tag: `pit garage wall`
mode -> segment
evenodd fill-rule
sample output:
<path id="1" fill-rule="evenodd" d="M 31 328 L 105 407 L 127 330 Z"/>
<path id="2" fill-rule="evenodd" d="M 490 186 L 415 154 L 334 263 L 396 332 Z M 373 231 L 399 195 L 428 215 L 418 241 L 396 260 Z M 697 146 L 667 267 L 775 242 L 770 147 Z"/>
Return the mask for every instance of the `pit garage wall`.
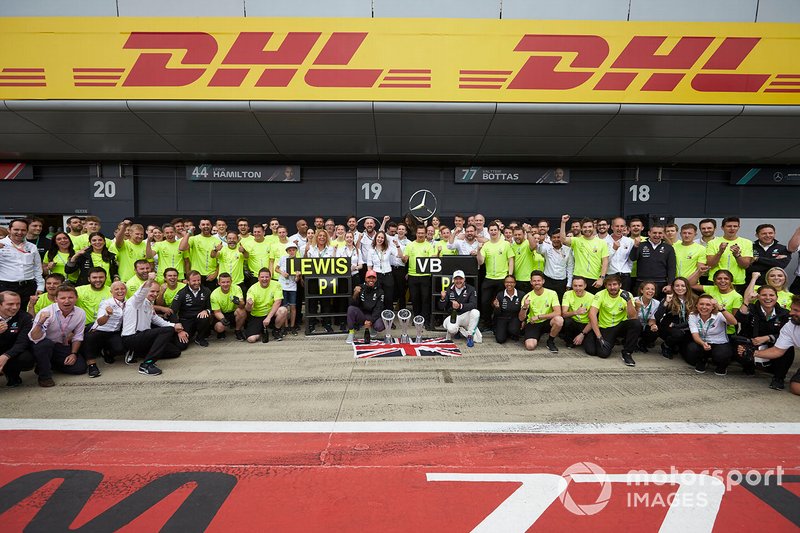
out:
<path id="1" fill-rule="evenodd" d="M 539 217 L 558 218 L 564 213 L 580 216 L 601 216 L 647 214 L 694 219 L 735 215 L 742 217 L 769 220 L 798 218 L 797 199 L 800 187 L 786 186 L 735 186 L 729 184 L 729 173 L 723 170 L 664 168 L 658 182 L 658 167 L 640 167 L 637 172 L 636 167 L 571 168 L 571 183 L 563 185 L 510 184 L 474 185 L 454 184 L 454 167 L 380 167 L 381 176 L 400 180 L 400 201 L 385 202 L 366 200 L 360 186 L 377 174 L 377 167 L 314 166 L 303 165 L 301 183 L 192 182 L 187 180 L 184 165 L 158 163 L 121 166 L 117 163 L 89 164 L 83 163 L 43 164 L 34 164 L 34 181 L 0 182 L 0 214 L 60 213 L 95 214 L 112 224 L 124 217 L 142 217 L 161 220 L 178 216 L 208 214 L 230 217 L 242 216 L 291 218 L 319 214 L 340 218 L 350 214 L 397 217 L 408 210 L 408 198 L 419 189 L 429 189 L 438 199 L 438 214 L 446 220 L 455 214 L 481 212 L 490 217 L 529 219 Z M 97 181 L 115 181 L 115 197 L 97 197 Z M 635 184 L 651 187 L 648 201 L 634 200 L 630 187 Z"/>

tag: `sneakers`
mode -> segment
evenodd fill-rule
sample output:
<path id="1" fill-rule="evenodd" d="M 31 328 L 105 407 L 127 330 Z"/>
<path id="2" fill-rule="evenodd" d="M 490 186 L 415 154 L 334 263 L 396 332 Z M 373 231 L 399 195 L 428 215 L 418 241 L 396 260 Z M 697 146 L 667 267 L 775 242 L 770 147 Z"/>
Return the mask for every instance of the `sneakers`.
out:
<path id="1" fill-rule="evenodd" d="M 648 347 L 645 343 L 641 342 L 637 344 L 637 350 L 642 353 L 648 353 L 649 351 Z"/>
<path id="2" fill-rule="evenodd" d="M 269 341 L 269 333 L 268 329 L 265 327 L 263 328 L 262 329 L 261 338 L 261 342 L 264 343 L 268 343 Z"/>
<path id="3" fill-rule="evenodd" d="M 222 333 L 217 333 L 217 338 L 218 340 L 222 340 L 226 338 L 226 332 L 220 332 Z"/>
<path id="4" fill-rule="evenodd" d="M 100 377 L 101 373 L 97 365 L 95 364 L 90 364 L 87 369 L 87 373 L 90 378 L 95 378 Z"/>
<path id="5" fill-rule="evenodd" d="M 325 325 L 324 324 L 324 328 L 326 332 L 327 333 L 332 333 L 334 332 L 333 327 L 329 324 Z"/>
<path id="6" fill-rule="evenodd" d="M 209 345 L 208 341 L 204 338 L 196 337 L 194 343 L 202 347 L 208 347 Z"/>
<path id="7" fill-rule="evenodd" d="M 6 379 L 7 381 L 6 386 L 9 387 L 17 387 L 21 385 L 22 384 L 22 380 L 20 376 L 18 375 L 14 376 L 6 375 Z"/>
<path id="8" fill-rule="evenodd" d="M 235 333 L 235 337 L 237 341 L 246 341 L 246 338 L 243 331 L 241 330 L 236 330 Z"/>
<path id="9" fill-rule="evenodd" d="M 723 376 L 727 375 L 727 368 L 725 367 L 717 366 L 715 369 L 714 374 L 718 376 Z"/>
<path id="10" fill-rule="evenodd" d="M 275 340 L 279 342 L 283 340 L 283 334 L 281 330 L 277 328 L 273 330 L 273 336 Z"/>
<path id="11" fill-rule="evenodd" d="M 667 343 L 661 343 L 661 356 L 667 359 L 673 359 L 673 354 L 671 350 L 666 344 Z"/>
<path id="12" fill-rule="evenodd" d="M 703 358 L 698 361 L 695 366 L 695 371 L 700 374 L 705 373 L 707 365 L 707 361 Z"/>
<path id="13" fill-rule="evenodd" d="M 773 377 L 769 386 L 770 389 L 777 390 L 784 390 L 785 388 L 785 383 L 783 379 L 777 377 Z"/>
<path id="14" fill-rule="evenodd" d="M 471 335 L 470 334 L 467 338 L 466 346 L 470 348 L 474 347 L 474 337 Z"/>
<path id="15" fill-rule="evenodd" d="M 132 351 L 130 351 L 126 353 L 125 358 L 125 362 L 127 365 L 131 365 L 135 363 L 137 360 L 137 358 Z"/>
<path id="16" fill-rule="evenodd" d="M 161 375 L 162 371 L 153 363 L 148 363 L 146 362 L 139 365 L 138 372 L 143 375 L 154 376 Z"/>
<path id="17" fill-rule="evenodd" d="M 345 342 L 348 344 L 353 344 L 354 342 L 354 333 L 350 332 L 352 333 L 348 333 L 347 337 Z"/>
<path id="18" fill-rule="evenodd" d="M 106 364 L 114 364 L 115 360 L 116 360 L 114 355 L 107 353 L 103 353 L 103 358 Z"/>
<path id="19" fill-rule="evenodd" d="M 366 344 L 370 344 L 371 342 L 371 337 L 369 328 L 365 328 L 364 335 L 364 343 Z"/>
<path id="20" fill-rule="evenodd" d="M 38 379 L 38 383 L 40 387 L 46 387 L 44 388 L 54 387 L 55 383 L 52 378 L 45 378 L 39 377 Z"/>
<path id="21" fill-rule="evenodd" d="M 554 338 L 550 337 L 549 337 L 546 343 L 546 345 L 550 353 L 558 353 L 558 348 L 556 347 Z"/>
<path id="22" fill-rule="evenodd" d="M 290 329 L 292 336 L 298 336 L 298 332 L 299 328 L 296 326 Z"/>
<path id="23" fill-rule="evenodd" d="M 452 341 L 452 337 L 448 331 L 445 335 L 445 341 Z"/>
<path id="24" fill-rule="evenodd" d="M 632 357 L 632 354 L 626 352 L 622 352 L 622 359 L 625 365 L 630 367 L 634 367 L 636 363 Z"/>

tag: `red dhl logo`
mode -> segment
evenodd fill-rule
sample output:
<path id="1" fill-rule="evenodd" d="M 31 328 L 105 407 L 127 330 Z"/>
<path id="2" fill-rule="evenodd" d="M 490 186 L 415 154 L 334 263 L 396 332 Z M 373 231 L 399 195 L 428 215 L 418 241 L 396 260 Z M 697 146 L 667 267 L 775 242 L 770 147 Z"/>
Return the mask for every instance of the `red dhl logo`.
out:
<path id="1" fill-rule="evenodd" d="M 658 53 L 667 36 L 633 36 L 620 53 L 609 61 L 610 45 L 603 37 L 595 35 L 553 35 L 530 34 L 522 36 L 512 52 L 529 55 L 519 70 L 459 70 L 458 89 L 566 91 L 586 86 L 597 92 L 627 91 L 639 75 L 648 77 L 638 90 L 645 92 L 671 92 L 689 75 L 691 89 L 699 93 L 800 93 L 800 74 L 742 73 L 735 72 L 761 41 L 760 37 L 724 37 L 686 36 L 679 38 L 668 53 Z M 327 36 L 319 52 L 313 55 L 312 51 L 323 36 L 322 32 L 289 32 L 273 50 L 265 50 L 268 44 L 275 46 L 273 32 L 241 32 L 207 82 L 208 87 L 241 87 L 250 73 L 262 66 L 254 87 L 287 88 L 300 71 L 304 85 L 319 88 L 432 88 L 431 68 L 394 69 L 349 67 L 350 62 L 365 42 L 369 32 L 334 32 Z M 124 46 L 128 50 L 142 50 L 121 85 L 125 87 L 180 87 L 194 84 L 207 72 L 219 53 L 218 41 L 211 34 L 199 32 L 136 32 L 130 34 Z M 125 69 L 115 68 L 74 68 L 74 86 L 117 87 Z M 169 67 L 177 61 L 183 67 Z M 699 64 L 706 54 L 709 58 Z"/>

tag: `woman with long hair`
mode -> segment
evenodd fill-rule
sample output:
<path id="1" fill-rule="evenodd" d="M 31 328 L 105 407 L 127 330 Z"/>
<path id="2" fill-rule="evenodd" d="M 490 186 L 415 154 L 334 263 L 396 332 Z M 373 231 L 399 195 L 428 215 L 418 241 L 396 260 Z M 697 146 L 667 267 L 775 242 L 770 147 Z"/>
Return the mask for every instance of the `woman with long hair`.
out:
<path id="1" fill-rule="evenodd" d="M 727 367 L 732 359 L 733 353 L 732 345 L 726 332 L 726 327 L 735 327 L 738 322 L 734 316 L 720 303 L 708 294 L 703 294 L 698 299 L 696 306 L 696 311 L 689 316 L 689 326 L 693 341 L 687 348 L 685 359 L 689 364 L 693 365 L 697 373 L 704 373 L 709 359 L 715 364 L 715 375 L 723 376 L 727 374 Z"/>
<path id="2" fill-rule="evenodd" d="M 755 301 L 757 297 L 758 282 L 760 278 L 763 283 L 774 288 L 777 296 L 777 303 L 783 308 L 789 310 L 793 294 L 787 290 L 788 278 L 784 269 L 779 267 L 773 267 L 766 271 L 762 278 L 760 272 L 753 272 L 749 283 L 745 291 L 744 303 L 751 303 Z"/>
<path id="3" fill-rule="evenodd" d="M 794 349 L 790 348 L 779 358 L 757 363 L 756 359 L 760 350 L 772 347 L 780 334 L 781 329 L 789 320 L 789 311 L 778 304 L 778 291 L 770 285 L 762 285 L 756 293 L 756 302 L 748 304 L 743 304 L 737 312 L 736 317 L 741 325 L 739 336 L 734 338 L 737 342 L 737 348 L 734 357 L 741 362 L 745 374 L 754 375 L 757 365 L 774 375 L 769 387 L 775 390 L 783 390 L 785 386 L 785 378 L 794 361 Z"/>
<path id="4" fill-rule="evenodd" d="M 68 282 L 75 283 L 78 279 L 78 273 L 74 271 L 67 271 L 67 265 L 75 253 L 74 247 L 72 241 L 66 232 L 60 231 L 53 236 L 49 250 L 46 252 L 43 261 L 43 271 L 44 275 L 53 273 L 60 274 L 66 278 Z"/>
<path id="5" fill-rule="evenodd" d="M 661 355 L 671 360 L 676 352 L 684 356 L 688 345 L 692 340 L 688 324 L 688 318 L 691 313 L 695 312 L 697 296 L 690 288 L 690 281 L 684 277 L 677 277 L 671 285 L 672 291 L 665 297 L 656 314 L 656 318 L 659 326 L 659 335 L 664 341 L 661 345 Z"/>
<path id="6" fill-rule="evenodd" d="M 89 235 L 89 246 L 74 253 L 67 265 L 66 271 L 69 273 L 78 272 L 78 285 L 84 285 L 88 284 L 89 271 L 95 267 L 102 267 L 106 272 L 106 286 L 110 286 L 115 281 L 119 280 L 118 273 L 118 267 L 115 255 L 108 249 L 105 236 L 99 232 L 94 232 Z"/>
<path id="7" fill-rule="evenodd" d="M 360 283 L 359 273 L 363 263 L 359 249 L 355 244 L 355 234 L 351 231 L 346 231 L 344 226 L 339 225 L 336 230 L 337 238 L 341 234 L 343 244 L 337 246 L 337 241 L 333 240 L 333 245 L 336 257 L 347 257 L 350 261 L 350 287 L 353 288 Z M 348 306 L 348 301 L 344 299 L 337 299 L 334 303 L 333 307 L 336 312 L 346 315 Z M 346 319 L 337 319 L 337 322 L 340 327 L 340 331 L 346 331 Z"/>
<path id="8" fill-rule="evenodd" d="M 642 331 L 639 337 L 638 346 L 638 352 L 647 353 L 658 337 L 658 327 L 656 317 L 656 313 L 661 303 L 655 298 L 656 290 L 656 283 L 647 281 L 640 284 L 639 289 L 639 296 L 634 298 L 634 304 L 642 326 Z"/>
<path id="9" fill-rule="evenodd" d="M 310 279 L 306 281 L 306 296 L 307 314 L 311 315 L 318 314 L 327 314 L 331 313 L 332 307 L 332 298 L 322 298 L 314 296 L 319 294 L 319 279 Z M 313 240 L 309 239 L 307 246 L 305 257 L 312 258 L 331 258 L 335 257 L 335 249 L 329 245 L 329 233 L 324 229 L 320 229 L 315 231 Z M 330 317 L 322 317 L 322 323 L 327 333 L 333 333 Z M 307 327 L 306 334 L 312 333 L 318 320 L 315 318 L 309 318 Z"/>
<path id="10" fill-rule="evenodd" d="M 385 232 L 380 230 L 376 235 L 373 247 L 366 261 L 368 270 L 374 270 L 378 276 L 377 283 L 384 293 L 384 309 L 393 309 L 394 289 L 395 285 L 393 276 L 392 265 L 397 258 L 397 247 L 391 244 Z"/>

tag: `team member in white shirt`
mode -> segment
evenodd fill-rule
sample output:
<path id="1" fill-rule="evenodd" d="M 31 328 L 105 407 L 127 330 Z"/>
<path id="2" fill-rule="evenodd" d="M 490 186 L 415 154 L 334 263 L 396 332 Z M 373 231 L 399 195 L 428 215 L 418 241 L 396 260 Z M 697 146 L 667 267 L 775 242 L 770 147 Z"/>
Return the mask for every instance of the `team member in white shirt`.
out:
<path id="1" fill-rule="evenodd" d="M 406 307 L 407 303 L 406 299 L 407 283 L 407 266 L 402 259 L 406 245 L 410 242 L 407 237 L 408 227 L 403 223 L 398 224 L 390 223 L 388 226 L 388 238 L 391 246 L 395 249 L 396 254 L 391 260 L 394 285 L 394 297 L 397 301 L 398 305 L 398 311 Z M 385 309 L 392 309 L 393 302 L 384 300 Z"/>
<path id="2" fill-rule="evenodd" d="M 544 284 L 545 288 L 555 291 L 559 297 L 559 302 L 563 297 L 564 293 L 570 288 L 572 284 L 574 265 L 574 256 L 571 248 L 563 245 L 560 232 L 557 230 L 551 235 L 550 242 L 540 242 L 537 248 L 538 252 L 545 257 L 544 272 L 545 277 Z"/>
<path id="3" fill-rule="evenodd" d="M 447 244 L 447 248 L 458 252 L 458 255 L 469 256 L 469 255 L 476 256 L 480 247 L 481 243 L 477 236 L 477 231 L 475 226 L 471 224 L 466 227 L 463 234 L 457 234 L 455 231 L 451 232 L 450 242 Z"/>
<path id="4" fill-rule="evenodd" d="M 377 274 L 377 284 L 383 290 L 384 296 L 384 309 L 392 309 L 394 293 L 394 281 L 392 265 L 393 261 L 397 259 L 397 247 L 390 242 L 386 234 L 382 231 L 377 233 L 374 244 L 369 257 L 366 260 L 368 270 L 374 270 Z"/>
<path id="5" fill-rule="evenodd" d="M 15 292 L 20 296 L 22 309 L 27 309 L 29 298 L 44 291 L 44 280 L 42 274 L 42 262 L 36 245 L 27 241 L 28 222 L 23 219 L 16 219 L 11 221 L 8 227 L 9 235 L 0 240 L 0 291 L 9 290 Z"/>
<path id="6" fill-rule="evenodd" d="M 633 264 L 629 257 L 631 251 L 634 245 L 633 240 L 625 235 L 627 224 L 624 218 L 617 217 L 612 220 L 612 232 L 606 235 L 605 239 L 608 245 L 609 258 L 608 269 L 608 274 L 617 274 L 620 278 L 622 282 L 622 289 L 626 291 L 631 291 L 632 287 L 631 275 Z"/>
<path id="7" fill-rule="evenodd" d="M 125 352 L 121 337 L 122 324 L 127 288 L 123 282 L 118 281 L 113 283 L 110 288 L 112 296 L 100 302 L 95 321 L 88 333 L 85 334 L 84 349 L 87 365 L 87 374 L 91 377 L 100 377 L 100 372 L 96 364 L 96 360 L 100 354 L 108 365 L 114 363 L 116 356 L 122 356 Z"/>
<path id="8" fill-rule="evenodd" d="M 800 349 L 800 295 L 794 295 L 790 307 L 789 321 L 781 329 L 778 337 L 773 347 L 756 352 L 757 357 L 768 359 L 776 359 L 784 355 L 788 350 L 796 348 Z M 800 368 L 790 380 L 790 389 L 793 394 L 800 395 Z M 798 236 L 798 231 L 794 233 Z"/>

